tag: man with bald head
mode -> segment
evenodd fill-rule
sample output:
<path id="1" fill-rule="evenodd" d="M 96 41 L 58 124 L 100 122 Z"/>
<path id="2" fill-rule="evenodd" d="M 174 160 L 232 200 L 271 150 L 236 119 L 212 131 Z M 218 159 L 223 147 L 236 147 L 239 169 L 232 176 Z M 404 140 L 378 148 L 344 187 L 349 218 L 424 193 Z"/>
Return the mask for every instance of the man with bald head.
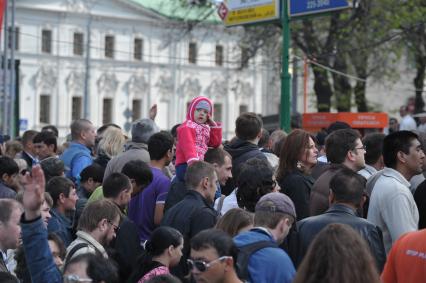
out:
<path id="1" fill-rule="evenodd" d="M 60 157 L 60 158 L 64 163 L 67 169 L 65 173 L 68 178 L 75 182 L 79 179 L 80 174 L 82 170 L 93 163 L 91 155 L 91 149 L 95 144 L 96 130 L 92 123 L 88 120 L 84 119 L 79 119 L 74 121 L 73 121 L 70 127 L 71 129 L 71 133 L 72 141 L 69 146 Z"/>

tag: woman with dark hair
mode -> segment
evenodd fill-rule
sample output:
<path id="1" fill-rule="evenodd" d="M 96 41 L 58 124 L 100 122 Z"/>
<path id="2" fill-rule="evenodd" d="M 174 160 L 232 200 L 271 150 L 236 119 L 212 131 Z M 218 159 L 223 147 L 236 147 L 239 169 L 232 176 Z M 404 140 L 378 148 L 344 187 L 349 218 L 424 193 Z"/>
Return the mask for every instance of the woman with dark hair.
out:
<path id="1" fill-rule="evenodd" d="M 48 236 L 48 244 L 50 248 L 53 258 L 54 261 L 56 265 L 59 269 L 62 269 L 66 253 L 65 245 L 64 244 L 60 237 L 54 233 L 49 233 Z"/>
<path id="2" fill-rule="evenodd" d="M 61 239 L 54 233 L 48 233 L 48 241 L 49 247 L 53 257 L 53 259 L 59 271 L 62 267 L 66 251 L 65 247 Z M 25 258 L 25 254 L 23 246 L 20 246 L 16 251 L 14 258 L 15 258 L 17 264 L 15 270 L 14 270 L 16 275 L 19 279 L 21 283 L 30 283 L 32 282 L 27 266 L 27 262 Z"/>
<path id="3" fill-rule="evenodd" d="M 242 232 L 253 228 L 254 218 L 253 214 L 240 208 L 233 208 L 224 214 L 218 221 L 216 225 L 216 229 L 222 230 L 232 237 L 233 237 Z"/>
<path id="4" fill-rule="evenodd" d="M 312 168 L 316 165 L 318 152 L 314 139 L 309 133 L 303 130 L 297 129 L 291 132 L 287 137 L 280 153 L 280 160 L 277 175 L 277 179 L 283 193 L 289 196 L 294 203 L 296 210 L 297 220 L 300 220 L 309 216 L 309 203 L 311 190 L 315 180 L 310 175 Z"/>
<path id="5" fill-rule="evenodd" d="M 380 282 L 379 275 L 376 269 L 374 260 L 365 241 L 361 237 L 358 233 L 349 226 L 344 224 L 330 224 L 319 233 L 311 244 L 297 272 L 293 283 L 357 283 L 361 282 L 376 283 Z"/>
<path id="6" fill-rule="evenodd" d="M 239 207 L 248 211 L 254 212 L 255 206 L 259 199 L 265 194 L 276 191 L 278 189 L 274 176 L 272 168 L 266 159 L 252 158 L 242 165 L 238 176 L 237 185 L 238 188 L 236 192 L 237 202 Z"/>
<path id="7" fill-rule="evenodd" d="M 145 244 L 145 252 L 139 259 L 137 263 L 136 268 L 133 272 L 128 281 L 130 283 L 144 283 L 156 276 L 170 273 L 169 268 L 178 264 L 182 255 L 183 241 L 183 236 L 179 231 L 173 228 L 165 226 L 162 226 L 155 229 L 151 235 L 151 238 Z"/>

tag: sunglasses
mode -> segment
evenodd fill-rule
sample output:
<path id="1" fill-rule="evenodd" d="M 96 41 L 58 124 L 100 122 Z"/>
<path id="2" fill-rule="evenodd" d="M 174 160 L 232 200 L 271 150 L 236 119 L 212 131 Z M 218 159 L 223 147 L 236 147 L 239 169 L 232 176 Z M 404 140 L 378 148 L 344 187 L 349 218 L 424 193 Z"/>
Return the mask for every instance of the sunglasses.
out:
<path id="1" fill-rule="evenodd" d="M 108 222 L 113 228 L 115 233 L 117 233 L 119 231 L 120 227 L 114 224 L 112 221 L 108 220 Z"/>
<path id="2" fill-rule="evenodd" d="M 93 280 L 91 279 L 81 278 L 77 275 L 67 275 L 63 277 L 63 283 L 76 283 L 89 282 L 93 282 Z"/>
<path id="3" fill-rule="evenodd" d="M 231 258 L 230 256 L 223 256 L 219 258 L 212 261 L 208 263 L 204 262 L 205 261 L 187 259 L 187 263 L 189 270 L 193 270 L 194 266 L 198 271 L 203 272 L 204 272 L 213 265 L 218 262 L 222 261 L 226 259 Z"/>

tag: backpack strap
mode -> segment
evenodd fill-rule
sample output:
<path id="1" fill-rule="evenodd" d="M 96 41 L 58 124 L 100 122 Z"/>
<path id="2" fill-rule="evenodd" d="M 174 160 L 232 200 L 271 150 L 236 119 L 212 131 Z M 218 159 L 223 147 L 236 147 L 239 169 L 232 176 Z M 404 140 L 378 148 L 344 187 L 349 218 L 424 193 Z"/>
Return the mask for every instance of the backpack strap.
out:
<path id="1" fill-rule="evenodd" d="M 89 246 L 89 244 L 87 243 L 78 243 L 80 244 L 76 244 L 68 253 L 65 258 L 64 263 L 68 262 L 73 256 L 77 251 L 83 248 L 88 248 Z"/>
<path id="2" fill-rule="evenodd" d="M 278 246 L 275 242 L 267 241 L 260 241 L 239 247 L 239 251 L 237 259 L 237 272 L 239 277 L 243 280 L 249 280 L 248 264 L 250 256 L 257 251 L 268 247 L 274 248 L 278 248 Z"/>

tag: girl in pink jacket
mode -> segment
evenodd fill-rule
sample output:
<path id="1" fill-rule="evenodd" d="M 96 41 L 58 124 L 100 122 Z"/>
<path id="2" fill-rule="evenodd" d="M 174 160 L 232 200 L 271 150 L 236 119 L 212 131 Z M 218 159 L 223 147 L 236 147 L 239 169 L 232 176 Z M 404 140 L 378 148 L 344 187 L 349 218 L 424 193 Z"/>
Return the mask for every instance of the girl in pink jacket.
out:
<path id="1" fill-rule="evenodd" d="M 178 127 L 177 132 L 176 159 L 176 176 L 182 181 L 184 181 L 185 172 L 188 165 L 195 161 L 203 160 L 208 147 L 216 148 L 222 143 L 222 129 L 220 123 L 213 120 L 213 105 L 210 99 L 202 96 L 198 96 L 193 99 L 188 107 L 186 120 Z"/>

